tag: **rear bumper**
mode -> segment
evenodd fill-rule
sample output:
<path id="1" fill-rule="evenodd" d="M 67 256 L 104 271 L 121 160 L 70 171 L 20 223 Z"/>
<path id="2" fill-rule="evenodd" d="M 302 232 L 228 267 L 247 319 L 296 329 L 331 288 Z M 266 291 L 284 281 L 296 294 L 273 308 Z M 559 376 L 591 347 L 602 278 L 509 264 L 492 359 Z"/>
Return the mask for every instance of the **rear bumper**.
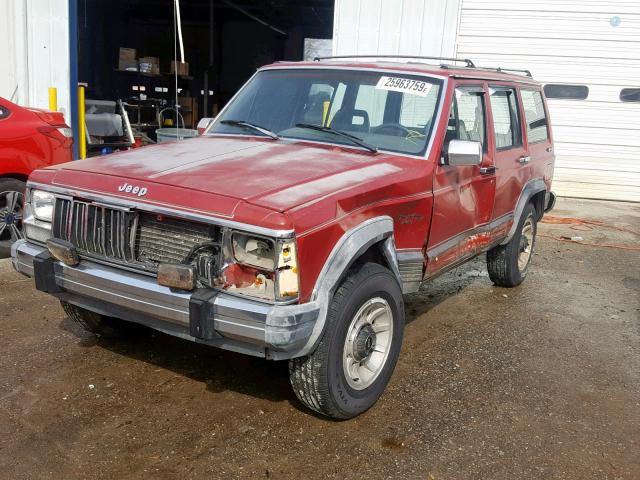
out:
<path id="1" fill-rule="evenodd" d="M 22 240 L 14 244 L 12 250 L 12 260 L 14 268 L 27 276 L 36 278 L 36 287 L 61 299 L 92 311 L 145 325 L 175 336 L 237 352 L 274 359 L 292 358 L 302 354 L 302 348 L 307 344 L 319 315 L 319 308 L 313 303 L 297 305 L 271 305 L 209 290 L 200 290 L 193 293 L 175 290 L 158 285 L 155 278 L 84 260 L 77 267 L 70 267 L 52 259 L 45 247 Z"/>

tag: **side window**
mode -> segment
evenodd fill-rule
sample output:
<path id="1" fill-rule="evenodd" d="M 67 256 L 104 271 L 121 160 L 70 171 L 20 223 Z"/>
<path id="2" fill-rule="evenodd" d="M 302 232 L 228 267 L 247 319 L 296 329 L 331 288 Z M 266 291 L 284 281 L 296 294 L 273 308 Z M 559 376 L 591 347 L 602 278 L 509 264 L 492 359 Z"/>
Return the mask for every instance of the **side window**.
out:
<path id="1" fill-rule="evenodd" d="M 447 143 L 452 139 L 476 141 L 481 142 L 486 152 L 486 120 L 484 94 L 477 86 L 473 88 L 459 88 L 455 90 L 455 95 L 451 109 L 445 141 Z"/>
<path id="2" fill-rule="evenodd" d="M 547 84 L 544 87 L 545 96 L 549 99 L 559 99 L 582 100 L 587 99 L 589 92 L 589 88 L 585 85 L 548 84 Z"/>
<path id="3" fill-rule="evenodd" d="M 493 118 L 496 149 L 500 150 L 504 150 L 516 147 L 522 145 L 522 137 L 516 98 L 515 89 L 491 88 L 490 90 L 490 100 Z"/>
<path id="4" fill-rule="evenodd" d="M 640 88 L 623 88 L 620 93 L 619 97 L 621 102 L 640 102 Z"/>
<path id="5" fill-rule="evenodd" d="M 527 131 L 528 141 L 530 143 L 540 142 L 548 139 L 547 120 L 541 93 L 539 91 L 522 89 L 521 94 Z"/>

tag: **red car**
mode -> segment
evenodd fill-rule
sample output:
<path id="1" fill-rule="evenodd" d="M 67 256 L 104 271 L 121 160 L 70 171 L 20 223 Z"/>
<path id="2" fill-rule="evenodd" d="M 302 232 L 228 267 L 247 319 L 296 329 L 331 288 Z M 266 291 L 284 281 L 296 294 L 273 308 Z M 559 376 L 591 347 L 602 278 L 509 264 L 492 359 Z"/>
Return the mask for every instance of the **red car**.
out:
<path id="1" fill-rule="evenodd" d="M 22 212 L 24 201 L 25 182 L 32 171 L 41 168 L 70 161 L 72 157 L 72 131 L 66 124 L 62 113 L 22 107 L 0 97 L 0 258 L 9 255 L 11 244 L 22 237 Z"/>
<path id="2" fill-rule="evenodd" d="M 108 334 L 132 321 L 193 341 L 273 360 L 289 360 L 290 382 L 301 403 L 331 418 L 350 418 L 370 408 L 382 394 L 399 357 L 404 328 L 403 294 L 417 292 L 421 284 L 485 252 L 489 277 L 497 286 L 519 286 L 530 270 L 539 219 L 555 204 L 551 186 L 554 168 L 553 138 L 542 87 L 526 71 L 516 75 L 502 70 L 453 65 L 443 58 L 444 64 L 328 61 L 272 64 L 259 70 L 199 137 L 39 170 L 29 178 L 25 212 L 26 240 L 17 241 L 12 255 L 15 269 L 35 279 L 36 288 L 59 298 L 68 316 L 96 334 Z"/>

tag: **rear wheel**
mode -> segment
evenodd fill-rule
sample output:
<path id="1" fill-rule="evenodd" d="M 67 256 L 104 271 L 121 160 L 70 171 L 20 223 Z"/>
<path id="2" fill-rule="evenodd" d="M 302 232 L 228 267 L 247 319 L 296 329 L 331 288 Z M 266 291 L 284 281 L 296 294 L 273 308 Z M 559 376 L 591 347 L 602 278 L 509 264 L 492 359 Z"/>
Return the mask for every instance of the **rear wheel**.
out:
<path id="1" fill-rule="evenodd" d="M 330 305 L 324 334 L 316 350 L 309 356 L 291 360 L 289 366 L 291 384 L 299 400 L 309 408 L 329 417 L 344 419 L 359 415 L 371 407 L 382 394 L 395 367 L 401 347 L 404 325 L 404 310 L 401 290 L 396 278 L 389 270 L 377 264 L 367 263 L 351 273 L 336 292 Z"/>
<path id="2" fill-rule="evenodd" d="M 509 287 L 517 286 L 524 281 L 533 255 L 537 230 L 536 211 L 533 205 L 529 203 L 525 208 L 520 218 L 515 234 L 507 244 L 497 246 L 487 252 L 487 266 L 490 279 L 498 286 Z"/>
<path id="3" fill-rule="evenodd" d="M 25 183 L 15 179 L 8 178 L 4 179 L 0 179 L 0 258 L 5 257 L 10 255 L 11 245 L 16 241 L 23 238 L 22 226 L 23 214 Z"/>

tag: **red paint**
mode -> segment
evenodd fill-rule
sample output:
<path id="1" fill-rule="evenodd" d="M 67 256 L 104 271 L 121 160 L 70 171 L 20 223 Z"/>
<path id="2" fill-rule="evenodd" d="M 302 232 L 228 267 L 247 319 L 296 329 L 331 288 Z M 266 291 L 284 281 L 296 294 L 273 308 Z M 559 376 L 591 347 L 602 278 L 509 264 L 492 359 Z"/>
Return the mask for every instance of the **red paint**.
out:
<path id="1" fill-rule="evenodd" d="M 479 166 L 454 167 L 439 165 L 453 89 L 459 84 L 472 84 L 487 89 L 489 84 L 505 83 L 539 89 L 539 84 L 527 78 L 482 70 L 446 69 L 416 64 L 396 64 L 388 69 L 448 77 L 443 108 L 428 158 L 416 158 L 400 154 L 372 153 L 349 147 L 290 140 L 274 141 L 263 137 L 226 135 L 205 136 L 178 143 L 168 143 L 41 170 L 32 175 L 31 180 L 100 193 L 110 197 L 130 198 L 140 203 L 158 204 L 275 229 L 295 229 L 298 243 L 302 301 L 308 300 L 320 271 L 334 246 L 345 231 L 372 217 L 387 215 L 395 220 L 395 240 L 397 249 L 419 249 L 425 252 L 426 275 L 434 274 L 471 255 L 484 250 L 507 233 L 511 223 L 507 222 L 492 229 L 488 225 L 502 214 L 513 212 L 523 184 L 529 180 L 544 177 L 550 187 L 554 154 L 543 155 L 539 149 L 549 147 L 551 142 L 529 149 L 524 132 L 522 151 L 497 154 L 493 137 L 491 111 L 487 97 L 487 149 L 481 167 L 497 166 L 495 175 L 481 175 Z M 136 197 L 117 191 L 125 181 L 148 188 L 145 197 Z M 330 62 L 331 67 L 386 69 L 389 65 Z M 524 167 L 517 163 L 517 156 L 529 152 L 532 162 Z M 448 246 L 438 258 L 429 258 L 429 250 L 444 245 Z M 300 67 L 300 63 L 284 63 L 265 68 Z"/>
<path id="2" fill-rule="evenodd" d="M 70 161 L 72 157 L 72 140 L 61 134 L 58 128 L 68 128 L 61 113 L 21 107 L 0 97 L 0 106 L 3 112 L 9 112 L 5 118 L 0 118 L 0 177 L 26 178 L 33 170 Z"/>

